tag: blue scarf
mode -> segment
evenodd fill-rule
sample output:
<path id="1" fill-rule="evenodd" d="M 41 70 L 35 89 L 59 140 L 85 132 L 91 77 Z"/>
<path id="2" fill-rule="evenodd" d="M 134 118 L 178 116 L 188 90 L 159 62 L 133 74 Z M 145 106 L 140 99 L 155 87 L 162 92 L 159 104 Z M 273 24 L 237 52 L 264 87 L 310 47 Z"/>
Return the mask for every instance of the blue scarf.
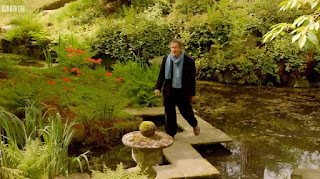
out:
<path id="1" fill-rule="evenodd" d="M 183 65 L 184 53 L 182 49 L 181 52 L 180 56 L 176 59 L 172 53 L 169 54 L 166 61 L 165 72 L 165 79 L 171 79 L 171 76 L 173 76 L 172 83 L 172 87 L 175 88 L 181 88 L 182 86 L 182 69 Z M 171 75 L 172 69 L 173 66 L 173 75 Z M 173 61 L 173 65 L 172 63 Z"/>

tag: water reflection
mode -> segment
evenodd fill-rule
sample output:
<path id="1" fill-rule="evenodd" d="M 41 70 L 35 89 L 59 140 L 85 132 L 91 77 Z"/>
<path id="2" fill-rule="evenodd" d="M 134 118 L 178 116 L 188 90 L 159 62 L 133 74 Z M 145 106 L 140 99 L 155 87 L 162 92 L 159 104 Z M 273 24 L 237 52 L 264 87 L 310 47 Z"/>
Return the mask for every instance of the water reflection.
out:
<path id="1" fill-rule="evenodd" d="M 267 87 L 245 86 L 226 85 L 215 83 L 201 82 L 197 85 L 198 95 L 198 101 L 195 105 L 195 107 L 201 117 L 209 122 L 229 135 L 234 139 L 233 143 L 222 145 L 233 154 L 221 155 L 221 151 L 218 156 L 208 151 L 215 151 L 217 145 L 211 146 L 206 149 L 197 148 L 198 151 L 221 172 L 221 178 L 233 179 L 234 178 L 262 178 L 266 179 L 283 178 L 290 178 L 292 171 L 296 168 L 318 168 L 320 160 L 319 150 L 320 140 L 320 123 L 319 118 L 320 110 L 320 89 L 314 89 L 274 88 Z"/>

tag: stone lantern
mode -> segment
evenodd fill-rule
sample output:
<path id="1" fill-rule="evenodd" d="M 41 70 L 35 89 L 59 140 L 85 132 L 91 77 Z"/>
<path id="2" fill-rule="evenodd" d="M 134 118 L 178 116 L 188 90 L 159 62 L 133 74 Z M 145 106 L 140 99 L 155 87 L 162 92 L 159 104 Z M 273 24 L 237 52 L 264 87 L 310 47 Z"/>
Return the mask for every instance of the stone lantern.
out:
<path id="1" fill-rule="evenodd" d="M 139 131 L 135 131 L 127 134 L 123 136 L 122 141 L 123 144 L 132 148 L 132 157 L 136 163 L 137 163 L 141 170 L 145 170 L 148 174 L 150 178 L 155 178 L 157 174 L 152 165 L 157 164 L 161 164 L 163 161 L 163 148 L 169 147 L 173 142 L 173 138 L 165 133 L 156 131 L 157 129 L 154 123 L 149 121 L 143 121 L 139 127 Z"/>

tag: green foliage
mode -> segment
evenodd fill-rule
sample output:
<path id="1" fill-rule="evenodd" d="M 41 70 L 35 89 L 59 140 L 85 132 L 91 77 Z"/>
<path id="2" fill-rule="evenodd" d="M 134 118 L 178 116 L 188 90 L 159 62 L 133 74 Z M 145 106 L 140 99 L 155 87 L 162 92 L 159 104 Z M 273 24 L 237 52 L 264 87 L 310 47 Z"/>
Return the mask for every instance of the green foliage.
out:
<path id="1" fill-rule="evenodd" d="M 216 3 L 216 1 L 214 0 L 204 0 L 200 1 L 192 0 L 176 0 L 174 4 L 173 5 L 173 9 L 174 11 L 178 11 L 179 13 L 188 14 L 201 14 L 206 12 L 207 8 L 207 6 L 210 6 Z"/>
<path id="2" fill-rule="evenodd" d="M 317 19 L 320 9 L 315 9 L 318 5 L 319 1 L 317 0 L 304 1 L 292 0 L 284 1 L 278 5 L 281 6 L 280 11 L 284 11 L 295 8 L 297 9 L 302 8 L 308 10 L 310 7 L 310 10 L 303 12 L 303 15 L 295 19 L 293 23 L 280 23 L 275 25 L 271 27 L 271 30 L 264 35 L 264 42 L 273 40 L 275 38 L 285 30 L 292 29 L 291 34 L 296 34 L 292 38 L 292 43 L 298 42 L 300 49 L 304 48 L 307 49 L 311 48 L 313 46 L 318 46 L 318 39 L 315 34 L 319 31 L 320 25 Z"/>
<path id="3" fill-rule="evenodd" d="M 121 165 L 120 163 L 115 171 L 114 171 L 110 169 L 105 166 L 104 167 L 103 172 L 96 171 L 92 170 L 92 178 L 95 179 L 102 179 L 100 178 L 107 179 L 119 178 L 124 179 L 133 179 L 131 178 L 140 179 L 144 179 L 148 178 L 147 174 L 145 172 L 137 171 L 131 172 L 127 172 L 124 168 L 122 162 Z"/>
<path id="4" fill-rule="evenodd" d="M 131 5 L 138 10 L 140 10 L 140 11 L 145 9 L 150 6 L 153 5 L 153 4 L 155 0 L 133 0 L 132 2 L 131 0 Z"/>
<path id="5" fill-rule="evenodd" d="M 136 56 L 143 60 L 147 60 L 157 56 L 160 56 L 164 54 L 169 51 L 168 44 L 172 37 L 169 25 L 165 23 L 165 20 L 161 16 L 161 11 L 158 9 L 159 14 L 149 14 L 154 13 L 153 11 L 137 14 L 135 10 L 132 5 L 131 7 L 125 9 L 125 18 L 121 19 L 109 20 L 101 27 L 95 40 L 94 39 L 95 48 L 98 52 L 111 55 L 113 58 L 117 58 L 121 60 L 132 59 Z"/>
<path id="6" fill-rule="evenodd" d="M 29 53 L 33 50 L 33 48 L 39 49 L 38 56 L 42 53 L 43 49 L 49 44 L 50 40 L 48 31 L 40 20 L 42 13 L 37 14 L 33 13 L 23 13 L 23 15 L 21 15 L 10 23 L 14 25 L 14 29 L 10 31 L 6 34 L 5 39 L 9 40 L 12 43 L 19 47 L 15 53 L 19 54 L 34 55 Z"/>
<path id="7" fill-rule="evenodd" d="M 80 68 L 89 66 L 91 63 L 83 59 L 86 58 L 90 58 L 95 55 L 95 51 L 94 53 L 91 48 L 87 45 L 79 42 L 77 37 L 76 39 L 73 34 L 59 34 L 59 39 L 57 45 L 51 47 L 51 48 L 57 55 L 56 61 L 58 61 L 60 66 L 64 66 L 68 68 L 76 67 Z"/>
<path id="8" fill-rule="evenodd" d="M 279 6 L 278 5 L 284 0 L 255 0 L 254 2 L 249 5 L 247 9 L 250 15 L 251 14 L 252 14 L 256 17 L 257 21 L 254 25 L 255 28 L 259 30 L 262 34 L 264 34 L 268 31 L 270 27 L 277 23 L 285 22 L 289 22 L 292 21 L 300 15 L 302 15 L 303 11 L 301 10 L 292 10 L 288 11 L 285 13 L 274 13 L 279 10 Z"/>
<path id="9" fill-rule="evenodd" d="M 181 17 L 184 21 L 184 28 L 180 30 L 179 35 L 184 41 L 186 44 L 185 48 L 186 48 L 187 53 L 195 57 L 205 57 L 216 48 L 220 48 L 226 45 L 230 45 L 235 46 L 240 42 L 246 40 L 245 37 L 246 35 L 250 34 L 250 30 L 256 21 L 257 20 L 246 11 L 246 7 L 243 2 L 232 2 L 223 0 L 218 3 L 214 3 L 213 5 L 206 7 L 206 14 L 193 16 Z M 176 23 L 174 21 L 170 23 Z"/>
<path id="10" fill-rule="evenodd" d="M 13 67 L 19 62 L 15 61 L 11 60 L 13 59 L 7 58 L 0 58 L 0 72 L 3 73 L 9 74 L 10 73 L 14 71 L 14 68 Z"/>
<path id="11" fill-rule="evenodd" d="M 113 66 L 115 76 L 123 77 L 124 81 L 118 90 L 119 90 L 121 94 L 130 99 L 132 105 L 136 107 L 140 106 L 141 107 L 145 107 L 156 106 L 160 104 L 160 99 L 154 95 L 154 85 L 157 80 L 158 76 L 160 70 L 158 65 L 154 64 L 148 66 L 145 64 L 141 63 L 141 61 L 137 62 L 132 61 L 128 61 L 124 63 L 118 62 Z"/>
<path id="12" fill-rule="evenodd" d="M 47 162 L 48 154 L 48 146 L 44 145 L 42 145 L 41 141 L 38 139 L 35 140 L 28 140 L 26 145 L 24 149 L 21 153 L 21 157 L 18 165 L 17 168 L 23 172 L 26 173 L 28 178 L 41 179 L 44 174 L 43 168 L 44 169 Z"/>
<path id="13" fill-rule="evenodd" d="M 284 60 L 286 66 L 284 70 L 288 72 L 296 70 L 300 72 L 303 72 L 306 68 L 306 61 L 302 55 L 299 48 L 296 44 L 291 44 L 289 39 L 287 35 L 282 38 L 277 39 L 272 43 L 274 44 L 269 44 L 267 45 L 268 49 L 272 52 L 273 58 L 276 61 Z"/>
<path id="14" fill-rule="evenodd" d="M 61 115 L 57 114 L 55 117 L 50 116 L 45 124 L 41 111 L 36 108 L 32 105 L 25 107 L 26 113 L 24 122 L 14 115 L 6 111 L 0 106 L 0 135 L 0 152 L 1 156 L 0 161 L 0 177 L 17 177 L 22 178 L 26 177 L 35 178 L 52 178 L 59 174 L 66 174 L 74 172 L 75 167 L 82 165 L 79 157 L 70 159 L 68 156 L 68 148 L 74 133 L 72 127 L 75 123 L 62 123 Z M 86 153 L 79 156 L 82 157 L 87 161 Z M 44 142 L 40 142 L 41 138 Z M 21 147 L 24 150 L 20 150 Z"/>

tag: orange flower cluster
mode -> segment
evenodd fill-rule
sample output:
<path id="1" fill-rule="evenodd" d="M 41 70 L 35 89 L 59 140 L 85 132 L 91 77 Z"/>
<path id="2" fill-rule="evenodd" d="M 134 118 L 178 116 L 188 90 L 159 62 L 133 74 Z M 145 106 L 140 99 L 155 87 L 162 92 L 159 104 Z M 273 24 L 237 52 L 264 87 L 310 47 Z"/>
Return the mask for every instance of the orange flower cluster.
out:
<path id="1" fill-rule="evenodd" d="M 32 78 L 36 76 L 36 74 L 34 73 L 32 74 L 30 74 L 31 79 Z M 26 72 L 25 75 L 29 75 L 29 72 Z"/>
<path id="2" fill-rule="evenodd" d="M 113 73 L 106 72 L 106 75 L 104 75 L 110 77 L 112 74 Z"/>
<path id="3" fill-rule="evenodd" d="M 50 84 L 55 85 L 56 84 L 55 80 L 51 81 L 48 80 L 47 83 L 49 86 Z"/>
<path id="4" fill-rule="evenodd" d="M 68 46 L 68 48 L 67 46 L 65 50 L 70 53 L 66 55 L 68 56 L 66 57 L 70 57 L 68 58 L 72 57 L 72 53 L 75 52 L 77 53 L 74 55 L 78 56 L 80 54 L 85 54 L 86 52 L 82 50 L 75 48 L 74 49 L 70 46 Z"/>
<path id="5" fill-rule="evenodd" d="M 84 61 L 88 61 L 101 65 L 101 63 L 102 59 L 100 58 L 97 60 L 93 59 L 89 57 L 85 58 L 84 57 Z"/>
<path id="6" fill-rule="evenodd" d="M 73 69 L 72 67 L 70 71 L 72 72 L 76 72 L 78 77 L 82 76 L 81 75 L 81 71 L 76 67 L 73 67 Z"/>
<path id="7" fill-rule="evenodd" d="M 124 77 L 118 77 L 120 78 L 116 78 L 116 80 L 117 82 L 121 82 L 123 78 Z"/>
<path id="8" fill-rule="evenodd" d="M 66 77 L 62 79 L 64 80 L 62 81 L 69 82 L 70 82 L 70 79 L 67 77 Z"/>
<path id="9" fill-rule="evenodd" d="M 68 68 L 64 66 L 63 65 L 63 69 L 67 74 L 68 72 Z"/>

